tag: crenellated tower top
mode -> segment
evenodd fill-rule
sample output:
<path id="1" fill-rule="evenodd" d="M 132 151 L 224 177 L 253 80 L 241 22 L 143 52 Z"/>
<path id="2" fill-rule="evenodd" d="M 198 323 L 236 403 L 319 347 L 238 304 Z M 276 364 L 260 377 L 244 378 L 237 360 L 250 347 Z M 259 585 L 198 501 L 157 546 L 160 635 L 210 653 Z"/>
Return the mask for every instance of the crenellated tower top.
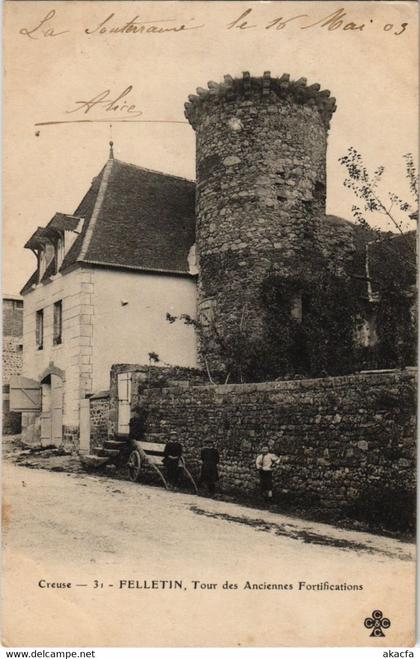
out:
<path id="1" fill-rule="evenodd" d="M 317 108 L 327 130 L 332 116 L 336 109 L 336 102 L 329 90 L 322 90 L 318 83 L 307 85 L 307 79 L 303 77 L 295 81 L 290 79 L 290 75 L 286 73 L 279 77 L 272 77 L 270 71 L 265 71 L 262 77 L 252 77 L 249 72 L 244 72 L 241 78 L 233 78 L 229 75 L 224 75 L 224 82 L 220 83 L 208 81 L 208 89 L 197 87 L 197 95 L 189 95 L 188 100 L 185 104 L 185 116 L 195 130 L 200 120 L 201 112 L 208 110 L 208 105 L 224 102 L 230 102 L 241 99 L 251 99 L 259 96 L 268 100 L 274 95 L 281 99 L 288 99 L 298 104 Z"/>

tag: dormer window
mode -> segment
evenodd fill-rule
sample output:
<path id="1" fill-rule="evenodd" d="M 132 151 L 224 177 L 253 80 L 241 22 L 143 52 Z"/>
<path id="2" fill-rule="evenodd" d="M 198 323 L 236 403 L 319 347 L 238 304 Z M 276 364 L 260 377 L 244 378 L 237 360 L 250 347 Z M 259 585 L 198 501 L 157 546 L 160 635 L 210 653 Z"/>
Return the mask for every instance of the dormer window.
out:
<path id="1" fill-rule="evenodd" d="M 52 276 L 59 272 L 64 260 L 66 249 L 69 250 L 72 245 L 81 231 L 84 222 L 83 218 L 78 217 L 57 212 L 49 223 L 45 228 L 39 227 L 27 242 L 24 247 L 31 250 L 35 255 L 37 259 L 37 282 L 41 282 L 47 270 L 54 258 L 55 264 L 54 271 L 49 272 Z"/>

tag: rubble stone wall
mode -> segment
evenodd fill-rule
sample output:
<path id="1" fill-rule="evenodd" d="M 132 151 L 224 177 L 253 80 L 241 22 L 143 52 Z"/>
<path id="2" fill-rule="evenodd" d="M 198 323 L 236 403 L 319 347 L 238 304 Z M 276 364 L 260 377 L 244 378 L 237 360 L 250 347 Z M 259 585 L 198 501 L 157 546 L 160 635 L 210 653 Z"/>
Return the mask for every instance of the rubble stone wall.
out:
<path id="1" fill-rule="evenodd" d="M 5 336 L 22 337 L 23 331 L 23 300 L 19 299 L 3 297 L 3 335 Z"/>
<path id="2" fill-rule="evenodd" d="M 3 337 L 2 374 L 3 387 L 2 418 L 2 431 L 4 435 L 17 434 L 21 432 L 21 413 L 10 411 L 10 402 L 9 397 L 10 393 L 9 386 L 11 376 L 20 374 L 22 370 L 23 355 L 22 350 L 22 340 L 21 336 L 15 336 L 12 335 Z M 12 331 L 9 326 L 8 331 Z"/>
<path id="3" fill-rule="evenodd" d="M 63 429 L 62 440 L 61 448 L 67 452 L 75 455 L 78 454 L 80 442 L 79 427 L 72 425 L 63 425 Z"/>
<path id="4" fill-rule="evenodd" d="M 413 373 L 404 370 L 385 373 L 374 373 L 321 379 L 237 385 L 181 386 L 145 389 L 143 383 L 133 395 L 133 405 L 139 405 L 147 415 L 145 441 L 166 442 L 171 431 L 175 431 L 179 441 L 183 444 L 187 462 L 194 474 L 198 476 L 200 449 L 205 438 L 212 438 L 220 452 L 220 487 L 221 491 L 252 495 L 258 491 L 258 475 L 255 468 L 255 459 L 264 443 L 282 458 L 274 473 L 275 498 L 292 497 L 309 511 L 321 511 L 332 518 L 345 514 L 355 502 L 361 502 L 369 508 L 370 502 L 364 499 L 378 486 L 378 493 L 386 486 L 402 494 L 415 492 L 415 385 Z"/>
<path id="5" fill-rule="evenodd" d="M 90 398 L 90 441 L 91 451 L 102 447 L 108 436 L 109 414 L 110 407 L 109 404 L 109 392 L 104 392 L 100 395 L 97 395 Z"/>
<path id="6" fill-rule="evenodd" d="M 4 336 L 3 341 L 3 349 L 2 372 L 3 384 L 8 384 L 10 381 L 10 376 L 20 374 L 22 370 L 23 355 L 22 348 L 22 337 Z"/>

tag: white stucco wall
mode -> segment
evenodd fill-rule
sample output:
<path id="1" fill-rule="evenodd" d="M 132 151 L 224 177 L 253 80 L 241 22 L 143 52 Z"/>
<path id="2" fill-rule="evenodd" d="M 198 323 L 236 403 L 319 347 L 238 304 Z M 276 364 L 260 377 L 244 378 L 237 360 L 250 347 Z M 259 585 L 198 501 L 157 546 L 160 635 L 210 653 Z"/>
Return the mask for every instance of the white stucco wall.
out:
<path id="1" fill-rule="evenodd" d="M 111 365 L 115 363 L 148 363 L 148 352 L 156 352 L 162 363 L 187 367 L 197 367 L 197 350 L 196 335 L 193 326 L 187 326 L 181 321 L 171 324 L 166 319 L 166 312 L 176 315 L 184 313 L 196 318 L 196 279 L 156 274 L 110 270 L 96 268 L 93 275 L 94 306 L 93 345 L 92 361 L 93 367 L 93 391 L 109 388 L 109 375 Z"/>

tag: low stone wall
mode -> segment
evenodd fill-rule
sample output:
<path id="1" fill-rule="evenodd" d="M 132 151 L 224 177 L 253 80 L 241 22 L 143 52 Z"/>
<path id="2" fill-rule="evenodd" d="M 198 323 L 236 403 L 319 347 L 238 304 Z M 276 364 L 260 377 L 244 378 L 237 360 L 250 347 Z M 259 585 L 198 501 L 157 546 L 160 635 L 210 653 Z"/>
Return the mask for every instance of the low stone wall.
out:
<path id="1" fill-rule="evenodd" d="M 102 448 L 104 443 L 107 439 L 108 435 L 109 413 L 109 392 L 107 391 L 93 395 L 90 399 L 90 448 L 92 453 L 96 449 Z"/>
<path id="2" fill-rule="evenodd" d="M 3 395 L 2 416 L 2 431 L 4 435 L 17 434 L 21 432 L 21 413 L 13 412 L 10 411 L 9 391 L 9 384 L 11 376 L 20 374 L 22 369 L 22 336 L 3 336 L 3 343 L 2 366 Z"/>
<path id="3" fill-rule="evenodd" d="M 79 434 L 79 429 L 77 426 L 63 425 L 62 437 L 62 441 L 61 448 L 65 451 L 72 454 L 79 454 L 80 439 Z"/>
<path id="4" fill-rule="evenodd" d="M 220 473 L 220 490 L 251 495 L 258 491 L 258 475 L 255 468 L 255 460 L 263 443 L 280 456 L 281 462 L 274 475 L 275 499 L 299 502 L 301 510 L 322 512 L 325 517 L 333 519 L 345 515 L 368 516 L 381 505 L 397 505 L 396 498 L 412 497 L 415 489 L 415 389 L 414 374 L 406 371 L 397 371 L 321 379 L 237 385 L 160 387 L 147 389 L 140 387 L 132 402 L 133 406 L 139 405 L 146 417 L 145 441 L 166 442 L 171 431 L 176 431 L 177 439 L 183 444 L 187 462 L 194 473 L 198 475 L 200 449 L 205 438 L 213 438 L 221 454 Z M 390 493 L 391 501 L 381 503 L 385 490 Z"/>
<path id="5" fill-rule="evenodd" d="M 131 384 L 132 398 L 131 402 L 132 412 L 137 403 L 139 395 L 144 389 L 150 387 L 157 388 L 167 387 L 172 385 L 183 386 L 198 385 L 208 382 L 207 376 L 201 371 L 197 369 L 176 366 L 162 367 L 123 363 L 112 365 L 110 377 L 108 436 L 115 437 L 117 433 L 118 421 L 118 374 L 127 372 L 131 373 Z"/>
<path id="6" fill-rule="evenodd" d="M 2 431 L 3 435 L 7 435 L 20 434 L 22 425 L 21 422 L 21 413 L 15 412 L 10 411 L 10 389 L 8 384 L 3 385 L 3 394 L 2 417 Z"/>

